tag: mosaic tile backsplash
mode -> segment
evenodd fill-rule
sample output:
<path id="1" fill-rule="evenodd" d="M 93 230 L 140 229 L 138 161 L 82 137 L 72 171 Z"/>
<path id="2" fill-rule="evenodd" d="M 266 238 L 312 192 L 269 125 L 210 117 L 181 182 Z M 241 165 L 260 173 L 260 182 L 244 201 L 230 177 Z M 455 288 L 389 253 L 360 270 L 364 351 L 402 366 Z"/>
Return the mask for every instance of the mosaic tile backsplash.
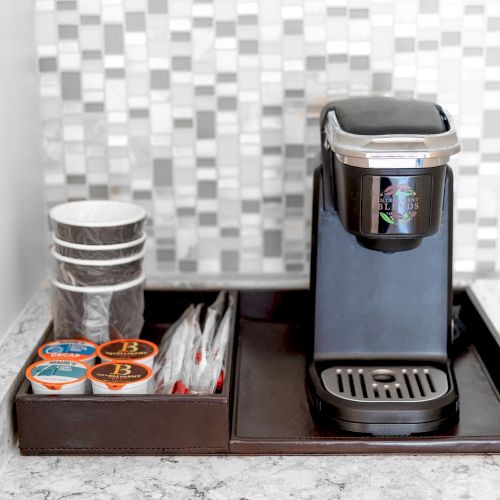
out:
<path id="1" fill-rule="evenodd" d="M 48 207 L 67 200 L 108 198 L 138 202 L 148 210 L 149 265 L 170 273 L 223 273 L 230 275 L 308 277 L 313 158 L 319 149 L 319 112 L 326 101 L 350 95 L 378 94 L 437 101 L 453 115 L 462 140 L 463 151 L 452 164 L 456 178 L 455 273 L 485 274 L 500 271 L 498 232 L 500 209 L 500 1 L 444 0 L 353 1 L 223 0 L 36 0 L 36 30 L 40 84 L 43 166 Z"/>

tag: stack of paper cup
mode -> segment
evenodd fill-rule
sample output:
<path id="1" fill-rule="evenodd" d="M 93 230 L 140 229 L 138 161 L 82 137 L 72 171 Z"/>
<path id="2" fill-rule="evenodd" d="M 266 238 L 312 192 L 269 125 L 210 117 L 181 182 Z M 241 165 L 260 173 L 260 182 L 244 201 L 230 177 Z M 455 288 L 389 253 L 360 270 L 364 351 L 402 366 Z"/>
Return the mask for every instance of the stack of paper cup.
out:
<path id="1" fill-rule="evenodd" d="M 101 200 L 65 203 L 52 208 L 50 216 L 54 228 L 52 253 L 53 269 L 52 283 L 53 287 L 53 298 L 52 303 L 55 338 L 86 338 L 98 344 L 114 338 L 138 337 L 143 324 L 142 316 L 144 307 L 143 289 L 144 277 L 142 266 L 146 236 L 144 232 L 146 213 L 143 207 L 129 203 Z"/>

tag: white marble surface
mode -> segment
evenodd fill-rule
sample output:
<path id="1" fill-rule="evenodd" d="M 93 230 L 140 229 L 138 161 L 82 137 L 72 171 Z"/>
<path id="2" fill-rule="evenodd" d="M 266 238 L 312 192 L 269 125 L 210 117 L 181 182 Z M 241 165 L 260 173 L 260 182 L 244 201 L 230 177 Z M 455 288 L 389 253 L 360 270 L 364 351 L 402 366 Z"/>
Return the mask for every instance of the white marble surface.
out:
<path id="1" fill-rule="evenodd" d="M 174 499 L 178 500 L 195 498 L 210 499 L 274 499 L 281 498 L 326 499 L 382 499 L 386 500 L 471 499 L 491 500 L 500 498 L 500 456 L 354 456 L 238 457 L 63 457 L 22 457 L 16 454 L 11 460 L 0 483 L 0 498 L 29 498 L 33 500 L 52 500 L 72 497 L 90 499 Z"/>
<path id="2" fill-rule="evenodd" d="M 24 371 L 31 353 L 43 335 L 50 321 L 49 292 L 45 287 L 34 295 L 25 308 L 6 334 L 0 341 L 0 472 L 8 457 L 11 453 L 15 442 L 13 416 L 13 403 L 15 394 L 19 385 L 23 378 Z"/>
<path id="3" fill-rule="evenodd" d="M 488 321 L 500 337 L 500 279 L 480 279 L 482 280 L 477 280 L 472 284 L 470 288 L 476 298 L 478 303 L 485 313 Z"/>
<path id="4" fill-rule="evenodd" d="M 360 498 L 407 499 L 426 500 L 431 498 L 476 499 L 500 499 L 500 455 L 370 456 L 220 457 L 22 457 L 14 446 L 12 427 L 12 398 L 20 379 L 18 374 L 49 323 L 49 296 L 47 290 L 41 290 L 33 299 L 2 341 L 0 352 L 0 500 L 11 498 L 56 499 L 79 497 L 87 499 L 186 498 L 224 499 L 229 498 Z M 499 325 L 500 282 L 482 280 L 473 285 L 474 293 L 495 323 Z M 166 280 L 161 277 L 148 279 L 148 286 L 166 286 Z M 182 288 L 190 288 L 195 285 L 184 282 Z"/>

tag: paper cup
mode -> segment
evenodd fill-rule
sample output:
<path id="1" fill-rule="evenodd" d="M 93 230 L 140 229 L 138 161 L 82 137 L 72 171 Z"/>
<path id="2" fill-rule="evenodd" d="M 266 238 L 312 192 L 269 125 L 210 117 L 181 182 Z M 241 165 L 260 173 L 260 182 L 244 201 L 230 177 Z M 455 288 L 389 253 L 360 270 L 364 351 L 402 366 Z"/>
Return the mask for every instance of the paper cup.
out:
<path id="1" fill-rule="evenodd" d="M 105 260 L 126 258 L 141 253 L 144 247 L 147 235 L 143 234 L 139 239 L 120 244 L 100 245 L 85 245 L 67 242 L 58 238 L 53 234 L 54 249 L 59 255 L 75 259 L 88 260 Z"/>
<path id="2" fill-rule="evenodd" d="M 102 362 L 128 362 L 139 363 L 152 368 L 158 349 L 157 345 L 149 341 L 138 339 L 121 339 L 110 341 L 98 346 L 97 353 Z"/>
<path id="3" fill-rule="evenodd" d="M 89 367 L 85 364 L 71 359 L 60 359 L 56 360 L 45 360 L 39 361 L 29 366 L 26 371 L 26 376 L 30 380 L 32 388 L 34 394 L 84 394 L 88 392 L 88 383 L 87 372 Z"/>
<path id="4" fill-rule="evenodd" d="M 132 281 L 140 276 L 142 272 L 142 260 L 145 254 L 144 250 L 138 254 L 119 259 L 101 260 L 82 260 L 66 257 L 58 254 L 53 247 L 52 254 L 54 261 L 54 274 L 57 281 L 70 285 L 83 287 L 92 286 L 111 286 L 126 282 Z"/>
<path id="5" fill-rule="evenodd" d="M 50 217 L 54 227 L 54 233 L 58 239 L 73 243 L 87 245 L 98 245 L 119 244 L 139 239 L 142 235 L 146 217 L 146 213 L 143 207 L 134 204 L 107 200 L 90 200 L 62 204 L 52 208 L 50 212 Z"/>
<path id="6" fill-rule="evenodd" d="M 92 385 L 92 392 L 95 394 L 148 394 L 150 391 L 150 382 L 152 378 L 152 370 L 147 366 L 138 363 L 126 362 L 111 362 L 97 365 L 93 367 L 89 368 L 88 375 Z"/>
<path id="7" fill-rule="evenodd" d="M 43 344 L 38 350 L 38 356 L 43 360 L 69 359 L 89 365 L 94 365 L 97 355 L 97 344 L 88 340 L 78 339 L 62 339 Z"/>
<path id="8" fill-rule="evenodd" d="M 133 281 L 113 286 L 91 287 L 80 287 L 68 285 L 52 279 L 52 298 L 51 305 L 54 324 L 54 335 L 55 339 L 78 338 L 83 338 L 99 344 L 116 338 L 139 338 L 144 322 L 143 314 L 144 308 L 144 287 L 145 275 L 143 274 Z"/>

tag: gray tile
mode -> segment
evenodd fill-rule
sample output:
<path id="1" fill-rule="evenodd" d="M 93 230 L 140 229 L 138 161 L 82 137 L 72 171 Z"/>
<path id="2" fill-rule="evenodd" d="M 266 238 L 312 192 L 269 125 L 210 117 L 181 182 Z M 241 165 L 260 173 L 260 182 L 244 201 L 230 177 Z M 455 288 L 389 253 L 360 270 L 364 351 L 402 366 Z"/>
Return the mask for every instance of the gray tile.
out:
<path id="1" fill-rule="evenodd" d="M 157 259 L 158 261 L 169 262 L 174 262 L 176 258 L 176 253 L 174 249 L 164 248 L 160 248 L 156 250 Z"/>
<path id="2" fill-rule="evenodd" d="M 197 272 L 197 262 L 194 260 L 179 260 L 179 271 L 182 272 Z"/>
<path id="3" fill-rule="evenodd" d="M 142 12 L 126 12 L 126 30 L 129 32 L 141 32 L 145 31 L 145 14 Z"/>
<path id="4" fill-rule="evenodd" d="M 483 52 L 483 48 L 481 47 L 464 47 L 463 50 L 464 56 L 482 56 Z"/>
<path id="5" fill-rule="evenodd" d="M 462 137 L 461 142 L 462 151 L 478 151 L 479 149 L 479 140 L 474 138 L 463 138 Z"/>
<path id="6" fill-rule="evenodd" d="M 420 0 L 420 12 L 423 13 L 427 14 L 434 13 L 438 13 L 439 11 L 439 0 Z"/>
<path id="7" fill-rule="evenodd" d="M 87 102 L 84 104 L 84 108 L 85 112 L 94 113 L 99 112 L 103 112 L 104 110 L 104 103 L 100 102 Z"/>
<path id="8" fill-rule="evenodd" d="M 105 77 L 108 79 L 124 79 L 125 77 L 125 70 L 122 68 L 107 68 L 105 71 Z"/>
<path id="9" fill-rule="evenodd" d="M 84 175 L 66 175 L 66 180 L 69 185 L 82 185 L 86 183 L 86 176 Z"/>
<path id="10" fill-rule="evenodd" d="M 197 114 L 197 139 L 211 139 L 215 138 L 215 113 L 212 111 L 198 111 Z"/>
<path id="11" fill-rule="evenodd" d="M 466 5 L 465 8 L 465 14 L 468 15 L 480 15 L 484 14 L 484 6 L 482 5 Z"/>
<path id="12" fill-rule="evenodd" d="M 177 213 L 178 217 L 195 217 L 196 215 L 196 211 L 194 207 L 178 207 L 177 209 Z"/>
<path id="13" fill-rule="evenodd" d="M 61 40 L 65 40 L 76 39 L 78 38 L 78 26 L 74 25 L 60 25 L 58 28 L 58 35 Z"/>
<path id="14" fill-rule="evenodd" d="M 346 54 L 330 54 L 328 57 L 328 62 L 331 64 L 346 64 L 348 61 L 348 55 Z"/>
<path id="15" fill-rule="evenodd" d="M 260 211 L 260 201 L 258 200 L 242 200 L 242 212 L 245 213 L 259 213 Z"/>
<path id="16" fill-rule="evenodd" d="M 486 65 L 489 66 L 499 66 L 500 64 L 500 47 L 488 47 L 486 50 Z"/>
<path id="17" fill-rule="evenodd" d="M 203 181 L 198 181 L 198 197 L 201 199 L 216 199 L 217 195 L 217 185 L 216 181 L 211 181 L 205 180 Z"/>
<path id="18" fill-rule="evenodd" d="M 237 81 L 237 77 L 236 73 L 218 73 L 217 76 L 217 82 L 222 83 L 233 83 Z"/>
<path id="19" fill-rule="evenodd" d="M 257 40 L 240 40 L 239 43 L 239 52 L 242 54 L 257 54 L 258 52 L 258 44 Z"/>
<path id="20" fill-rule="evenodd" d="M 137 108 L 135 109 L 131 109 L 129 110 L 129 114 L 130 118 L 134 119 L 147 118 L 149 117 L 149 109 L 141 109 Z"/>
<path id="21" fill-rule="evenodd" d="M 57 71 L 57 59 L 54 57 L 43 57 L 39 59 L 39 71 L 42 72 L 53 72 Z"/>
<path id="22" fill-rule="evenodd" d="M 347 9 L 344 7 L 327 7 L 327 16 L 334 17 L 347 17 Z"/>
<path id="23" fill-rule="evenodd" d="M 296 273 L 294 272 L 300 273 L 304 271 L 304 264 L 300 263 L 287 263 L 285 267 L 286 271 L 292 273 Z"/>
<path id="24" fill-rule="evenodd" d="M 420 40 L 418 43 L 418 49 L 423 51 L 432 50 L 437 50 L 438 48 L 438 42 L 434 40 Z"/>
<path id="25" fill-rule="evenodd" d="M 325 62 L 325 57 L 323 56 L 308 56 L 306 59 L 306 69 L 309 71 L 320 71 L 324 70 L 326 65 Z"/>
<path id="26" fill-rule="evenodd" d="M 264 257 L 282 257 L 282 234 L 281 230 L 264 230 Z"/>
<path id="27" fill-rule="evenodd" d="M 153 160 L 153 164 L 154 186 L 172 186 L 173 182 L 172 163 L 171 159 L 167 158 L 157 158 Z"/>
<path id="28" fill-rule="evenodd" d="M 77 101 L 81 100 L 81 77 L 79 72 L 61 72 L 61 84 L 62 96 L 63 100 L 72 101 Z"/>
<path id="29" fill-rule="evenodd" d="M 105 53 L 110 55 L 123 54 L 124 50 L 124 44 L 123 27 L 120 25 L 104 25 L 104 41 Z"/>
<path id="30" fill-rule="evenodd" d="M 276 155 L 280 156 L 282 153 L 282 146 L 263 146 L 262 149 L 262 154 L 265 155 Z"/>
<path id="31" fill-rule="evenodd" d="M 350 9 L 349 10 L 349 17 L 353 19 L 368 19 L 369 15 L 369 10 L 367 9 L 356 8 L 352 8 Z"/>
<path id="32" fill-rule="evenodd" d="M 304 89 L 285 89 L 285 98 L 298 99 L 304 98 Z"/>
<path id="33" fill-rule="evenodd" d="M 191 57 L 177 56 L 176 57 L 172 57 L 172 69 L 175 71 L 191 71 Z"/>
<path id="34" fill-rule="evenodd" d="M 395 41 L 395 51 L 398 52 L 413 52 L 415 48 L 415 39 L 412 37 L 402 37 L 400 38 L 396 38 Z"/>
<path id="35" fill-rule="evenodd" d="M 474 210 L 458 210 L 457 215 L 458 213 L 458 223 L 467 224 L 476 222 L 476 211 Z"/>
<path id="36" fill-rule="evenodd" d="M 153 90 L 162 90 L 170 88 L 170 76 L 168 70 L 151 70 L 150 79 L 150 85 Z"/>
<path id="37" fill-rule="evenodd" d="M 197 166 L 202 168 L 206 168 L 215 167 L 215 158 L 211 158 L 199 157 L 197 159 Z"/>
<path id="38" fill-rule="evenodd" d="M 476 265 L 476 271 L 478 275 L 483 276 L 488 275 L 494 272 L 495 270 L 495 263 L 493 262 L 477 262 Z"/>
<path id="39" fill-rule="evenodd" d="M 148 200 L 152 199 L 152 192 L 147 190 L 136 190 L 138 191 L 133 191 L 133 192 L 132 196 L 133 200 Z"/>
<path id="40" fill-rule="evenodd" d="M 216 36 L 219 37 L 234 37 L 236 34 L 236 26 L 235 22 L 231 21 L 217 21 L 216 24 Z"/>
<path id="41" fill-rule="evenodd" d="M 284 23 L 284 34 L 287 35 L 301 35 L 303 32 L 303 24 L 302 20 L 285 20 Z"/>
<path id="42" fill-rule="evenodd" d="M 496 248 L 496 241 L 494 240 L 478 240 L 477 244 L 479 249 L 492 249 Z"/>
<path id="43" fill-rule="evenodd" d="M 224 272 L 235 272 L 239 270 L 239 254 L 237 250 L 221 250 L 221 270 Z"/>
<path id="44" fill-rule="evenodd" d="M 195 17 L 193 21 L 193 27 L 196 28 L 208 28 L 212 27 L 213 23 L 213 19 L 212 18 L 200 17 Z"/>
<path id="45" fill-rule="evenodd" d="M 80 17 L 80 21 L 81 25 L 99 25 L 100 23 L 100 16 L 98 15 L 83 15 Z"/>
<path id="46" fill-rule="evenodd" d="M 240 232 L 239 228 L 235 227 L 230 227 L 226 228 L 222 227 L 221 229 L 220 227 L 220 236 L 226 238 L 230 238 L 239 237 L 240 233 Z"/>
<path id="47" fill-rule="evenodd" d="M 484 137 L 489 138 L 493 138 L 500 139 L 500 110 L 485 110 L 483 114 L 483 133 Z"/>
<path id="48" fill-rule="evenodd" d="M 350 59 L 350 66 L 351 70 L 368 70 L 370 66 L 370 60 L 369 56 L 351 56 Z"/>
<path id="49" fill-rule="evenodd" d="M 498 223 L 498 222 L 497 218 L 493 217 L 480 217 L 478 220 L 478 225 L 481 227 L 496 227 Z"/>
<path id="50" fill-rule="evenodd" d="M 304 146 L 301 144 L 289 144 L 285 145 L 285 157 L 288 158 L 303 158 L 304 156 Z"/>
<path id="51" fill-rule="evenodd" d="M 59 0 L 56 4 L 56 7 L 58 11 L 69 11 L 76 10 L 77 6 L 77 2 L 73 0 L 69 0 L 63 1 Z"/>
<path id="52" fill-rule="evenodd" d="M 461 33 L 457 31 L 458 32 L 443 32 L 441 35 L 441 42 L 443 46 L 453 46 L 460 45 L 461 41 Z"/>
<path id="53" fill-rule="evenodd" d="M 256 15 L 241 15 L 239 16 L 238 17 L 238 25 L 241 26 L 246 26 L 257 25 L 258 21 L 258 16 Z"/>
<path id="54" fill-rule="evenodd" d="M 189 118 L 177 118 L 179 119 L 174 119 L 173 124 L 175 129 L 192 128 L 193 126 L 193 120 Z"/>
<path id="55" fill-rule="evenodd" d="M 478 170 L 479 170 L 477 166 L 461 166 L 459 170 L 460 175 L 464 176 L 469 175 L 474 175 L 472 176 L 478 175 Z"/>
<path id="56" fill-rule="evenodd" d="M 218 97 L 217 102 L 217 109 L 220 111 L 229 111 L 236 110 L 237 108 L 237 98 L 235 97 Z"/>
<path id="57" fill-rule="evenodd" d="M 217 226 L 218 222 L 218 217 L 216 213 L 199 213 L 198 215 L 199 225 L 202 226 Z"/>
<path id="58" fill-rule="evenodd" d="M 191 40 L 191 34 L 188 32 L 172 32 L 171 35 L 171 41 L 174 43 L 190 42 Z"/>
<path id="59" fill-rule="evenodd" d="M 168 13 L 167 0 L 148 0 L 148 9 L 149 13 L 156 14 L 164 14 Z"/>
<path id="60" fill-rule="evenodd" d="M 108 186 L 106 185 L 89 185 L 89 195 L 90 199 L 108 199 L 109 195 Z"/>
<path id="61" fill-rule="evenodd" d="M 263 109 L 263 115 L 266 116 L 281 116 L 283 111 L 283 110 L 282 106 L 264 106 Z"/>
<path id="62" fill-rule="evenodd" d="M 215 91 L 214 86 L 195 86 L 195 95 L 200 96 L 209 96 L 214 95 Z"/>
<path id="63" fill-rule="evenodd" d="M 304 196 L 301 194 L 287 194 L 285 197 L 285 203 L 287 208 L 303 208 L 304 206 Z"/>
<path id="64" fill-rule="evenodd" d="M 500 31 L 500 17 L 489 17 L 487 21 L 487 27 L 488 31 Z"/>
<path id="65" fill-rule="evenodd" d="M 97 50 L 89 50 L 87 51 L 82 51 L 82 59 L 87 60 L 98 60 L 102 59 L 102 55 L 101 51 Z"/>
<path id="66" fill-rule="evenodd" d="M 374 73 L 372 77 L 372 83 L 374 91 L 390 91 L 392 88 L 392 73 Z"/>

